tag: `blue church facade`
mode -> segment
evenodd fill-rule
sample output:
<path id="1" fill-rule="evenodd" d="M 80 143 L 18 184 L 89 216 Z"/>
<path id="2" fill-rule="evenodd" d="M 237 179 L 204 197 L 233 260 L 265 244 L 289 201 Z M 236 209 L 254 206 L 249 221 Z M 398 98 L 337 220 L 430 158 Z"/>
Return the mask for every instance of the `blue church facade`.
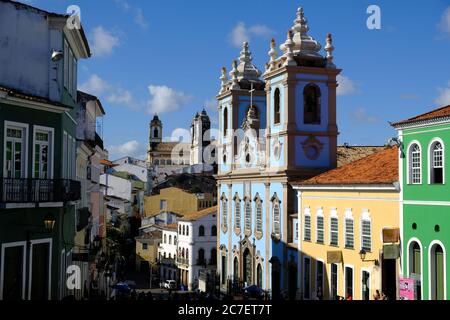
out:
<path id="1" fill-rule="evenodd" d="M 295 298 L 300 292 L 298 249 L 297 196 L 289 183 L 309 178 L 336 167 L 337 158 L 336 90 L 337 86 L 336 78 L 341 70 L 336 68 L 333 62 L 333 48 L 331 35 L 327 36 L 324 56 L 320 53 L 322 46 L 308 34 L 309 28 L 302 8 L 298 8 L 293 27 L 288 32 L 286 41 L 280 46 L 281 55 L 276 48 L 275 40 L 271 40 L 268 63 L 263 74 L 253 65 L 248 43 L 244 43 L 238 62 L 234 61 L 228 78 L 226 69 L 222 67 L 221 88 L 217 97 L 219 112 L 219 129 L 221 136 L 217 145 L 219 213 L 218 268 L 221 278 L 221 286 L 224 291 L 235 281 L 243 282 L 247 285 L 255 284 L 268 291 L 274 299 L 284 296 Z"/>

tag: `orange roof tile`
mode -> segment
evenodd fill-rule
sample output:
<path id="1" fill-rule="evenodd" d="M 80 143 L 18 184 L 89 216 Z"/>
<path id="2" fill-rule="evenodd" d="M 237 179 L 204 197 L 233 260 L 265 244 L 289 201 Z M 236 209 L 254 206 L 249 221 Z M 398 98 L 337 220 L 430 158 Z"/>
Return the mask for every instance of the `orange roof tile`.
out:
<path id="1" fill-rule="evenodd" d="M 190 213 L 187 214 L 183 216 L 180 220 L 183 221 L 190 221 L 197 220 L 206 216 L 217 212 L 217 206 L 213 206 L 213 207 Z"/>
<path id="2" fill-rule="evenodd" d="M 343 185 L 362 184 L 366 185 L 375 184 L 391 184 L 398 181 L 398 147 L 391 147 L 393 148 L 388 148 L 338 168 L 331 170 L 307 180 L 296 183 L 298 185 Z"/>
<path id="3" fill-rule="evenodd" d="M 400 125 L 412 123 L 422 121 L 429 120 L 437 118 L 449 117 L 450 115 L 450 105 L 449 105 L 431 111 L 411 118 L 402 121 L 391 123 L 395 127 Z"/>

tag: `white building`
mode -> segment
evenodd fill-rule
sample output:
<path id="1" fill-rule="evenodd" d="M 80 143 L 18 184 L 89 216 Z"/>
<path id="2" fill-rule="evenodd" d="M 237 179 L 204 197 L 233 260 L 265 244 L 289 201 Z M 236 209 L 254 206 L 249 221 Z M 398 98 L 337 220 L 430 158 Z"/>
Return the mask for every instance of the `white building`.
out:
<path id="1" fill-rule="evenodd" d="M 105 186 L 105 196 L 113 196 L 127 200 L 131 202 L 132 184 L 129 180 L 106 173 L 100 176 L 100 183 Z"/>
<path id="2" fill-rule="evenodd" d="M 216 269 L 217 253 L 217 205 L 200 211 L 185 215 L 184 217 L 179 219 L 178 226 L 177 263 L 179 270 L 179 283 L 188 287 L 188 290 L 194 290 L 198 288 L 198 280 L 201 271 L 207 269 Z"/>
<path id="3" fill-rule="evenodd" d="M 178 280 L 178 269 L 176 265 L 177 243 L 177 224 L 175 223 L 166 226 L 162 226 L 158 227 L 162 230 L 162 237 L 161 242 L 158 248 L 158 259 L 160 263 L 160 277 L 161 281 L 170 280 Z"/>

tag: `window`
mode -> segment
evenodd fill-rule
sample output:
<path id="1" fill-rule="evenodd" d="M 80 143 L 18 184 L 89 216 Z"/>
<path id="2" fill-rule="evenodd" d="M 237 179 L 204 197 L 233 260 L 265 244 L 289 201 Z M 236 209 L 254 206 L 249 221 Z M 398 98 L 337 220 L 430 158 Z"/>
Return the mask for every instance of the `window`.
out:
<path id="1" fill-rule="evenodd" d="M 186 226 L 186 236 L 189 236 L 189 226 Z"/>
<path id="2" fill-rule="evenodd" d="M 280 90 L 277 88 L 276 87 L 274 94 L 274 124 L 278 124 L 281 122 L 280 115 Z"/>
<path id="3" fill-rule="evenodd" d="M 370 300 L 370 273 L 367 271 L 363 270 L 362 273 L 362 300 Z"/>
<path id="4" fill-rule="evenodd" d="M 316 290 L 317 292 L 320 287 L 322 294 L 323 292 L 323 288 L 324 270 L 324 263 L 321 261 L 317 260 L 316 265 Z"/>
<path id="5" fill-rule="evenodd" d="M 354 247 L 354 221 L 352 216 L 351 215 L 351 211 L 349 211 L 346 213 L 345 222 L 345 248 L 353 249 Z"/>
<path id="6" fill-rule="evenodd" d="M 198 251 L 198 263 L 196 264 L 200 265 L 204 265 L 205 263 L 205 252 L 203 248 L 200 248 Z"/>
<path id="7" fill-rule="evenodd" d="M 223 129 L 224 127 L 223 131 L 225 137 L 226 136 L 228 128 L 228 110 L 225 106 L 223 114 Z"/>
<path id="8" fill-rule="evenodd" d="M 227 275 L 227 269 L 226 260 L 226 256 L 222 256 L 221 261 L 221 281 L 222 285 L 226 283 Z"/>
<path id="9" fill-rule="evenodd" d="M 173 236 L 169 235 L 169 244 L 172 244 L 172 237 Z"/>
<path id="10" fill-rule="evenodd" d="M 366 250 L 364 251 L 370 252 L 371 250 L 371 222 L 370 218 L 366 217 L 363 217 L 361 221 L 361 249 Z"/>
<path id="11" fill-rule="evenodd" d="M 431 145 L 430 152 L 430 183 L 433 184 L 443 184 L 443 147 L 441 143 L 439 142 L 435 142 Z"/>
<path id="12" fill-rule="evenodd" d="M 199 237 L 201 237 L 205 236 L 205 230 L 203 225 L 202 224 L 199 228 Z"/>
<path id="13" fill-rule="evenodd" d="M 420 184 L 421 182 L 421 150 L 419 145 L 418 144 L 414 144 L 410 146 L 409 157 L 409 168 L 410 166 L 409 175 L 409 183 L 416 184 Z"/>
<path id="14" fill-rule="evenodd" d="M 160 210 L 166 210 L 167 208 L 167 200 L 160 200 Z"/>
<path id="15" fill-rule="evenodd" d="M 337 298 L 338 280 L 338 265 L 334 263 L 332 264 L 331 265 L 331 281 L 330 292 L 330 296 L 332 300 L 336 300 Z"/>
<path id="16" fill-rule="evenodd" d="M 299 241 L 298 240 L 298 236 L 299 228 L 298 230 L 299 224 L 297 219 L 295 219 L 294 237 L 295 242 Z"/>
<path id="17" fill-rule="evenodd" d="M 34 131 L 34 161 L 33 176 L 34 178 L 47 179 L 51 178 L 52 170 L 52 149 L 51 151 L 52 142 L 53 130 L 45 130 L 39 129 Z"/>
<path id="18" fill-rule="evenodd" d="M 256 200 L 255 206 L 256 216 L 256 232 L 258 233 L 262 233 L 262 202 L 260 198 L 258 197 Z"/>
<path id="19" fill-rule="evenodd" d="M 280 206 L 278 201 L 275 201 L 273 204 L 273 231 L 274 235 L 279 236 L 280 236 Z"/>
<path id="20" fill-rule="evenodd" d="M 317 212 L 316 223 L 317 239 L 317 243 L 322 244 L 324 243 L 324 221 L 323 210 L 322 212 L 321 210 Z"/>
<path id="21" fill-rule="evenodd" d="M 320 104 L 321 104 L 320 98 L 321 94 L 318 86 L 314 84 L 310 84 L 305 87 L 303 92 L 304 112 L 304 124 L 320 124 L 321 116 Z"/>
<path id="22" fill-rule="evenodd" d="M 176 245 L 177 243 L 177 238 L 175 235 L 174 238 L 173 244 Z"/>
<path id="23" fill-rule="evenodd" d="M 180 224 L 179 226 L 178 230 L 179 229 L 178 233 L 181 234 L 182 234 L 182 227 Z"/>
<path id="24" fill-rule="evenodd" d="M 245 223 L 244 227 L 246 231 L 250 231 L 251 229 L 251 203 L 249 199 L 245 200 L 245 206 L 244 210 L 245 218 Z"/>
<path id="25" fill-rule="evenodd" d="M 216 225 L 213 225 L 211 228 L 211 236 L 217 236 L 217 229 Z"/>
<path id="26" fill-rule="evenodd" d="M 353 299 L 353 268 L 351 267 L 346 266 L 345 269 L 345 298 L 348 299 L 348 298 Z"/>
<path id="27" fill-rule="evenodd" d="M 241 202 L 239 198 L 237 197 L 235 197 L 235 228 L 237 232 L 239 232 L 241 224 Z"/>
<path id="28" fill-rule="evenodd" d="M 156 127 L 153 131 L 153 138 L 158 138 L 159 134 L 159 132 L 157 128 Z"/>
<path id="29" fill-rule="evenodd" d="M 303 280 L 304 286 L 304 298 L 306 299 L 310 299 L 310 290 L 311 292 L 310 284 L 311 266 L 311 262 L 310 258 L 306 257 L 304 259 L 304 276 Z"/>
<path id="30" fill-rule="evenodd" d="M 257 267 L 257 286 L 260 288 L 262 288 L 262 267 L 260 263 L 259 263 Z"/>
<path id="31" fill-rule="evenodd" d="M 332 216 L 330 219 L 330 245 L 337 246 L 339 245 L 338 240 L 338 220 L 337 216 Z"/>
<path id="32" fill-rule="evenodd" d="M 16 124 L 10 124 L 5 121 L 6 130 L 5 147 L 5 177 L 10 178 L 26 178 L 27 158 L 27 148 L 26 143 L 27 129 L 28 125 Z"/>
<path id="33" fill-rule="evenodd" d="M 311 241 L 311 217 L 310 213 L 309 208 L 307 208 L 305 209 L 304 218 L 304 241 Z"/>
<path id="34" fill-rule="evenodd" d="M 142 250 L 147 250 L 148 248 L 148 244 L 146 243 L 142 243 Z"/>
<path id="35" fill-rule="evenodd" d="M 167 243 L 167 236 L 168 235 L 164 234 L 163 243 Z"/>
<path id="36" fill-rule="evenodd" d="M 222 199 L 221 207 L 222 211 L 222 224 L 223 228 L 227 229 L 228 214 L 227 201 L 223 194 Z"/>
<path id="37" fill-rule="evenodd" d="M 186 235 L 186 229 L 184 225 L 182 227 L 182 234 L 185 235 Z"/>

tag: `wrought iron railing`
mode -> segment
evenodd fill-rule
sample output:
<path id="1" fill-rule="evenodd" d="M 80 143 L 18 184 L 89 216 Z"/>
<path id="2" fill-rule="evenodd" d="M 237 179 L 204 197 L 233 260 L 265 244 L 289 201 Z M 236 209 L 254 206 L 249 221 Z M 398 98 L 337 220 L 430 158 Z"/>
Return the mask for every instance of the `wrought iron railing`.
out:
<path id="1" fill-rule="evenodd" d="M 60 202 L 75 201 L 81 199 L 81 185 L 79 181 L 64 179 L 40 179 L 22 178 L 18 179 L 14 178 L 1 178 L 0 191 L 0 199 L 2 203 L 31 203 L 54 202 Z"/>

